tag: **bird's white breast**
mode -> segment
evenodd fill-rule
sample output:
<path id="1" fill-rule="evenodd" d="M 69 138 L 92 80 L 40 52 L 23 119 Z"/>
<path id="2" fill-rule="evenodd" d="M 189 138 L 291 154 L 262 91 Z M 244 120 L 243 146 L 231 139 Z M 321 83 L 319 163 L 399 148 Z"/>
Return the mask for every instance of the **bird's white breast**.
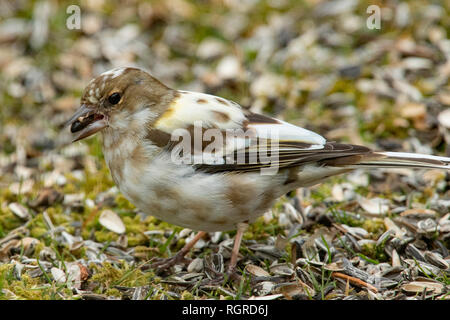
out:
<path id="1" fill-rule="evenodd" d="M 170 157 L 170 153 L 166 151 L 157 153 L 153 145 L 127 139 L 122 139 L 118 142 L 116 137 L 104 134 L 104 155 L 114 180 L 123 194 L 136 206 L 146 213 L 172 224 L 196 230 L 211 231 L 230 230 L 235 229 L 237 222 L 252 221 L 267 210 L 274 200 L 284 192 L 280 187 L 285 177 L 278 175 L 274 177 L 261 175 L 257 172 L 243 175 L 229 174 L 209 174 L 195 171 L 191 166 L 174 164 Z M 138 150 L 145 153 L 143 157 L 137 157 L 133 155 Z"/>

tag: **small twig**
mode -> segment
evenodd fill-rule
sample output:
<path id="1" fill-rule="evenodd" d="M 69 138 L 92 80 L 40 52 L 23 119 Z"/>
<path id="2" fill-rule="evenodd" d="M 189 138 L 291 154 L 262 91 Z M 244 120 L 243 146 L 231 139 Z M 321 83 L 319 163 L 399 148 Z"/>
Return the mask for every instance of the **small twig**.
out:
<path id="1" fill-rule="evenodd" d="M 353 284 L 360 286 L 365 287 L 372 291 L 376 293 L 378 293 L 378 289 L 370 284 L 357 278 L 349 276 L 345 274 L 338 272 L 333 272 L 332 275 L 332 277 L 339 278 L 346 280 L 352 283 Z"/>

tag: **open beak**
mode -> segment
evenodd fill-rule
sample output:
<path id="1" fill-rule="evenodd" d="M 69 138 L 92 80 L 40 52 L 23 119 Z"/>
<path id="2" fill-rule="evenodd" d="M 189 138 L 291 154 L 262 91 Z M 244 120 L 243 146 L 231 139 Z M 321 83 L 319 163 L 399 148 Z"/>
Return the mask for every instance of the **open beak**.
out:
<path id="1" fill-rule="evenodd" d="M 88 105 L 83 104 L 75 113 L 66 123 L 64 127 L 71 126 L 70 130 L 74 135 L 73 142 L 75 142 L 90 136 L 99 131 L 103 129 L 108 126 L 106 119 L 104 115 L 96 112 L 94 108 Z"/>

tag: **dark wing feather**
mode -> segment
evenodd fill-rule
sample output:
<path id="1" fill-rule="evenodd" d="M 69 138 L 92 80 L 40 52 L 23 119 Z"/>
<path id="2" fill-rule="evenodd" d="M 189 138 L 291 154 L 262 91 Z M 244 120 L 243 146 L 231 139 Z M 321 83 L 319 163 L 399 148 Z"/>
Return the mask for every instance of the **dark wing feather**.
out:
<path id="1" fill-rule="evenodd" d="M 226 161 L 222 164 L 200 164 L 195 166 L 197 170 L 211 173 L 228 172 L 245 172 L 258 171 L 263 168 L 272 167 L 277 164 L 280 169 L 289 168 L 303 165 L 314 162 L 324 165 L 342 166 L 358 163 L 362 157 L 366 158 L 373 153 L 369 148 L 362 146 L 329 142 L 324 145 L 322 149 L 311 149 L 312 145 L 289 141 L 281 141 L 277 149 L 271 151 L 276 153 L 271 162 L 267 162 L 267 158 L 261 159 L 260 155 L 256 147 L 249 147 L 244 150 L 244 161 Z M 271 150 L 269 142 L 264 145 L 259 142 L 258 147 L 266 147 Z M 238 150 L 234 152 L 234 159 L 237 159 L 237 153 L 243 150 Z"/>

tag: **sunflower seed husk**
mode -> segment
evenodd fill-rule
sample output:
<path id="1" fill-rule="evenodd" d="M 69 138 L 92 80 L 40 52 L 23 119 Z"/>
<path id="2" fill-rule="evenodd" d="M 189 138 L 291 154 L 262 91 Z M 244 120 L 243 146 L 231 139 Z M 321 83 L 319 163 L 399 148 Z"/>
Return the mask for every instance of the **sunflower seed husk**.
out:
<path id="1" fill-rule="evenodd" d="M 259 296 L 262 296 L 270 294 L 274 288 L 276 284 L 274 282 L 270 281 L 261 281 L 256 284 L 253 290 L 253 293 Z"/>
<path id="2" fill-rule="evenodd" d="M 64 271 L 60 269 L 53 267 L 51 269 L 51 273 L 53 278 L 56 282 L 61 284 L 66 282 L 66 276 Z"/>
<path id="3" fill-rule="evenodd" d="M 429 251 L 426 251 L 424 254 L 426 261 L 436 266 L 441 269 L 448 269 L 449 267 L 449 263 L 437 254 L 433 252 Z"/>
<path id="4" fill-rule="evenodd" d="M 266 271 L 260 267 L 259 267 L 255 265 L 249 264 L 245 266 L 245 270 L 251 274 L 257 277 L 270 277 L 270 274 Z"/>
<path id="5" fill-rule="evenodd" d="M 295 207 L 290 203 L 286 203 L 284 207 L 287 214 L 293 223 L 297 222 L 300 226 L 303 225 L 304 221 L 304 219 L 301 213 L 295 209 Z"/>
<path id="6" fill-rule="evenodd" d="M 203 259 L 199 258 L 194 258 L 196 259 L 192 260 L 190 264 L 188 265 L 187 270 L 190 273 L 195 273 L 203 271 Z"/>
<path id="7" fill-rule="evenodd" d="M 284 276 L 290 276 L 294 274 L 294 271 L 292 265 L 288 263 L 283 263 L 281 264 L 277 264 L 270 267 L 270 272 L 275 275 Z"/>
<path id="8" fill-rule="evenodd" d="M 22 194 L 26 194 L 30 193 L 34 185 L 34 181 L 30 179 L 27 179 L 20 183 L 18 182 L 13 183 L 9 186 L 9 190 L 14 194 L 17 195 Z"/>
<path id="9" fill-rule="evenodd" d="M 434 243 L 436 247 L 437 247 L 439 252 L 442 257 L 448 257 L 449 255 L 449 251 L 445 245 L 439 240 L 435 240 Z"/>
<path id="10" fill-rule="evenodd" d="M 120 248 L 125 249 L 128 247 L 128 238 L 125 234 L 121 234 L 117 240 L 115 244 Z"/>
<path id="11" fill-rule="evenodd" d="M 343 267 L 346 274 L 357 278 L 362 280 L 365 281 L 369 278 L 369 274 L 366 272 L 353 266 L 353 265 L 349 260 L 344 258 L 342 261 Z"/>
<path id="12" fill-rule="evenodd" d="M 22 205 L 18 203 L 14 202 L 9 204 L 8 207 L 11 211 L 12 212 L 18 217 L 25 220 L 28 220 L 31 216 L 28 209 Z"/>
<path id="13" fill-rule="evenodd" d="M 322 267 L 325 265 L 323 262 L 311 260 L 303 258 L 298 258 L 296 262 L 296 265 L 303 267 L 304 266 L 310 265 L 321 268 Z"/>
<path id="14" fill-rule="evenodd" d="M 274 291 L 279 292 L 283 294 L 285 298 L 289 300 L 298 299 L 309 299 L 307 298 L 315 295 L 315 290 L 310 287 L 304 283 L 300 281 L 297 283 L 280 284 Z"/>
<path id="15" fill-rule="evenodd" d="M 417 247 L 412 244 L 411 243 L 407 245 L 405 250 L 406 254 L 410 257 L 424 262 L 426 261 L 424 256 L 420 251 L 420 250 L 416 248 Z"/>
<path id="16" fill-rule="evenodd" d="M 211 256 L 209 256 L 204 258 L 204 268 L 205 272 L 209 279 L 213 279 L 217 277 L 217 274 L 222 274 L 224 271 L 224 257 L 220 254 L 215 254 Z"/>
<path id="17" fill-rule="evenodd" d="M 384 223 L 386 227 L 387 230 L 392 230 L 394 233 L 396 237 L 401 238 L 406 233 L 400 229 L 395 223 L 394 221 L 387 217 L 384 218 Z"/>
<path id="18" fill-rule="evenodd" d="M 180 276 L 181 279 L 186 281 L 193 282 L 200 280 L 204 278 L 204 273 L 202 272 L 190 272 L 192 273 L 187 272 L 189 273 Z M 203 261 L 202 259 L 202 263 L 203 265 Z M 203 269 L 202 270 L 203 272 Z"/>
<path id="19" fill-rule="evenodd" d="M 109 230 L 119 234 L 121 234 L 125 232 L 125 226 L 120 218 L 114 211 L 110 210 L 103 210 L 101 214 L 99 219 L 99 223 Z"/>
<path id="20" fill-rule="evenodd" d="M 447 110 L 443 110 L 438 116 L 438 120 L 440 125 L 445 128 L 450 129 L 450 109 L 445 109 Z"/>
<path id="21" fill-rule="evenodd" d="M 341 261 L 336 261 L 338 262 L 333 262 L 328 264 L 324 266 L 324 269 L 330 271 L 334 271 L 338 272 L 346 270 L 345 269 L 343 266 L 343 262 Z"/>
<path id="22" fill-rule="evenodd" d="M 360 252 L 362 249 L 358 241 L 349 233 L 348 232 L 345 236 L 345 239 L 348 239 L 352 246 L 355 251 Z"/>
<path id="23" fill-rule="evenodd" d="M 395 267 L 399 267 L 401 266 L 401 262 L 400 257 L 398 253 L 395 249 L 393 249 L 391 255 L 392 266 Z"/>
<path id="24" fill-rule="evenodd" d="M 401 238 L 393 238 L 390 242 L 393 246 L 399 253 L 403 253 L 405 249 L 408 244 L 414 241 L 414 238 L 412 237 L 403 237 Z"/>
<path id="25" fill-rule="evenodd" d="M 391 230 L 388 230 L 382 234 L 378 239 L 376 243 L 376 246 L 379 247 L 386 244 L 389 240 L 393 238 L 395 231 Z"/>
<path id="26" fill-rule="evenodd" d="M 379 289 L 386 288 L 386 289 L 393 288 L 397 286 L 399 281 L 383 277 L 375 276 L 370 276 L 367 280 L 367 282 L 373 285 L 377 288 Z"/>
<path id="27" fill-rule="evenodd" d="M 431 292 L 435 294 L 441 294 L 443 290 L 443 285 L 439 283 L 431 282 L 430 282 L 415 281 L 402 285 L 402 290 L 408 293 L 416 294 L 421 293 L 425 291 L 427 292 Z"/>
<path id="28" fill-rule="evenodd" d="M 48 247 L 44 247 L 39 253 L 39 258 L 40 260 L 49 261 L 53 261 L 57 259 L 56 254 L 54 250 Z"/>
<path id="29" fill-rule="evenodd" d="M 79 289 L 81 287 L 82 277 L 82 269 L 78 263 L 72 263 L 67 266 L 67 279 L 70 284 L 71 287 Z"/>
<path id="30" fill-rule="evenodd" d="M 260 297 L 255 297 L 253 296 L 248 299 L 251 300 L 273 300 L 277 299 L 284 296 L 282 295 L 284 294 L 276 294 L 272 295 L 264 295 L 266 296 L 261 295 Z"/>
<path id="31" fill-rule="evenodd" d="M 15 253 L 18 254 L 23 253 L 23 255 L 28 257 L 33 255 L 34 252 L 36 247 L 40 242 L 38 239 L 33 238 L 29 237 L 25 237 L 19 241 L 16 240 L 15 245 L 11 247 L 10 246 L 10 251 Z"/>
<path id="32" fill-rule="evenodd" d="M 363 198 L 359 198 L 358 201 L 359 205 L 368 213 L 375 216 L 382 215 L 388 212 L 389 210 L 388 202 L 386 199 L 376 198 L 369 199 Z"/>
<path id="33" fill-rule="evenodd" d="M 133 293 L 131 300 L 142 300 L 143 298 L 143 287 L 141 286 L 137 287 L 136 287 Z"/>
<path id="34" fill-rule="evenodd" d="M 439 274 L 440 270 L 440 269 L 431 264 L 424 262 L 412 259 L 406 259 L 403 261 L 408 264 L 410 268 L 415 268 L 417 267 L 416 271 L 419 273 L 426 275 L 433 274 Z"/>
<path id="35" fill-rule="evenodd" d="M 427 219 L 419 221 L 417 225 L 420 233 L 433 233 L 437 231 L 437 225 L 434 219 L 428 218 Z"/>
<path id="36" fill-rule="evenodd" d="M 254 244 L 254 245 L 249 246 L 249 249 L 256 251 L 256 255 L 264 259 L 268 259 L 272 261 L 276 259 L 280 258 L 283 256 L 283 252 L 276 248 L 275 246 L 271 245 L 258 244 Z M 231 239 L 231 243 L 233 243 L 233 239 Z"/>
<path id="37" fill-rule="evenodd" d="M 368 232 L 364 229 L 359 227 L 351 227 L 344 224 L 340 225 L 345 229 L 351 234 L 354 236 L 361 238 L 365 238 L 368 236 Z"/>
<path id="38" fill-rule="evenodd" d="M 406 217 L 421 219 L 425 219 L 436 216 L 437 213 L 433 210 L 425 209 L 408 209 L 399 214 L 401 215 L 399 216 Z"/>

